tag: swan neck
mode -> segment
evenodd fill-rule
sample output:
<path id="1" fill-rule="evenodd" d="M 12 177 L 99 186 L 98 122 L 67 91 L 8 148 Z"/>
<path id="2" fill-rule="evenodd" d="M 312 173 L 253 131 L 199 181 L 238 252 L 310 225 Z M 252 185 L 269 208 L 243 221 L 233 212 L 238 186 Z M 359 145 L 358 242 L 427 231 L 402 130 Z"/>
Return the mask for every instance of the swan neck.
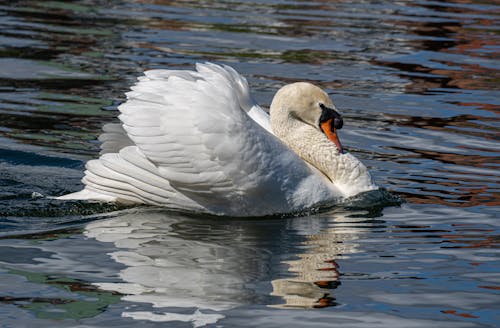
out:
<path id="1" fill-rule="evenodd" d="M 299 120 L 292 114 L 288 111 L 284 110 L 274 110 L 271 106 L 271 126 L 274 134 L 298 155 L 307 162 L 315 167 L 319 170 L 331 180 L 334 181 L 334 177 L 327 164 L 335 159 L 333 158 L 339 153 L 334 144 L 329 141 L 324 134 L 313 127 Z"/>
<path id="2" fill-rule="evenodd" d="M 345 197 L 352 196 L 360 192 L 377 189 L 366 167 L 355 157 L 349 153 L 344 154 L 340 154 L 335 144 L 328 139 L 321 131 L 297 119 L 292 115 L 283 111 L 271 111 L 271 126 L 275 135 L 281 139 L 285 144 L 304 160 L 316 168 L 321 172 L 333 183 L 343 191 Z"/>

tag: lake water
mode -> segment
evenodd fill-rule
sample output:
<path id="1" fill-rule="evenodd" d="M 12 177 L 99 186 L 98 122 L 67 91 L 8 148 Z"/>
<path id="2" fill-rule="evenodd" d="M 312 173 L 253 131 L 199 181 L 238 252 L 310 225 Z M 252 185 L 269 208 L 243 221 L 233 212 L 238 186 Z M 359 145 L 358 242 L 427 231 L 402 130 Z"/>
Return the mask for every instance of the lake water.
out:
<path id="1" fill-rule="evenodd" d="M 432 1 L 176 1 L 158 0 L 116 1 L 25 1 L 0 1 L 0 327 L 203 327 L 496 327 L 500 321 L 499 188 L 500 37 L 499 24 L 500 5 L 478 0 Z M 98 137 L 102 124 L 115 120 L 117 105 L 124 100 L 124 93 L 144 69 L 161 68 L 191 69 L 199 60 L 228 64 L 247 77 L 257 101 L 267 107 L 278 87 L 293 81 L 311 81 L 327 90 L 344 116 L 345 126 L 340 133 L 344 147 L 361 159 L 370 169 L 377 183 L 406 201 L 399 206 L 338 207 L 309 216 L 277 219 L 234 219 L 186 215 L 152 207 L 120 208 L 116 206 L 51 200 L 43 197 L 80 190 L 85 161 L 98 156 Z"/>

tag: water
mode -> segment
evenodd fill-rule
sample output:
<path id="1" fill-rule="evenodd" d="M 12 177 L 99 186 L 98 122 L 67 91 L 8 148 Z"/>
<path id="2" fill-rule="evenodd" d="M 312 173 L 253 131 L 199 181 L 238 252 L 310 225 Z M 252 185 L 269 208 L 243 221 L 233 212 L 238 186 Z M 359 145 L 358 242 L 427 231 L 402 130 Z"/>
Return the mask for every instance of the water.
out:
<path id="1" fill-rule="evenodd" d="M 499 46 L 498 5 L 487 1 L 362 1 L 348 2 L 306 1 L 8 1 L 0 3 L 0 258 L 0 327 L 110 327 L 114 326 L 223 327 L 494 327 L 500 322 L 499 225 Z M 98 155 L 97 137 L 103 123 L 113 121 L 124 93 L 143 70 L 154 68 L 192 68 L 195 62 L 206 60 L 229 64 L 247 77 L 257 101 L 267 106 L 278 88 L 289 81 L 311 81 L 327 90 L 345 117 L 345 128 L 339 133 L 344 145 L 370 168 L 378 184 L 407 201 L 399 206 L 338 207 L 309 216 L 280 219 L 223 219 L 174 213 L 151 207 L 123 208 L 116 206 L 50 200 L 39 195 L 60 195 L 80 189 L 85 161 Z"/>

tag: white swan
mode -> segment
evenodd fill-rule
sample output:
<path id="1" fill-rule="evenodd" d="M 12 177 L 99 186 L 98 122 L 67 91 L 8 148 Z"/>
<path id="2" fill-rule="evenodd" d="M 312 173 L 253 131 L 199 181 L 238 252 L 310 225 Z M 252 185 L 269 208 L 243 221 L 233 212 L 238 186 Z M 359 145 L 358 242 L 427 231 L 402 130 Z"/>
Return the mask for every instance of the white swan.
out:
<path id="1" fill-rule="evenodd" d="M 366 191 L 377 189 L 364 165 L 350 153 L 343 153 L 335 131 L 342 127 L 342 120 L 327 94 L 313 84 L 300 82 L 284 86 L 275 95 L 270 108 L 270 116 L 254 102 L 250 95 L 247 80 L 230 67 L 206 63 L 196 65 L 196 71 L 162 70 L 147 70 L 127 95 L 127 101 L 119 107 L 121 124 L 106 125 L 100 139 L 103 143 L 100 159 L 88 161 L 83 181 L 86 186 L 82 191 L 60 197 L 60 199 L 79 199 L 154 204 L 176 209 L 235 216 L 257 216 L 298 211 L 320 204 L 331 202 Z"/>

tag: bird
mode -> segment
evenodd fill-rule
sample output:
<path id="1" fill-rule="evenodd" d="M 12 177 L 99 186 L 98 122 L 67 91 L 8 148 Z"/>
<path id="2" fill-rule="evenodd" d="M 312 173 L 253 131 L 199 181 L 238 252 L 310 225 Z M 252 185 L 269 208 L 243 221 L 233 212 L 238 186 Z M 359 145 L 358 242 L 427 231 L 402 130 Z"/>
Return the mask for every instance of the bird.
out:
<path id="1" fill-rule="evenodd" d="M 338 203 L 360 193 L 378 189 L 365 165 L 350 153 L 344 150 L 337 134 L 343 126 L 343 118 L 327 93 L 317 86 L 307 82 L 297 82 L 283 86 L 276 93 L 270 105 L 269 114 L 253 100 L 247 80 L 230 66 L 206 62 L 196 64 L 195 70 L 156 69 L 145 71 L 126 95 L 127 100 L 118 107 L 120 123 L 106 123 L 99 139 L 102 143 L 100 157 L 87 161 L 83 178 L 84 190 L 58 197 L 62 200 L 83 200 L 163 206 L 173 210 L 224 216 L 251 217 L 293 213 Z"/>

